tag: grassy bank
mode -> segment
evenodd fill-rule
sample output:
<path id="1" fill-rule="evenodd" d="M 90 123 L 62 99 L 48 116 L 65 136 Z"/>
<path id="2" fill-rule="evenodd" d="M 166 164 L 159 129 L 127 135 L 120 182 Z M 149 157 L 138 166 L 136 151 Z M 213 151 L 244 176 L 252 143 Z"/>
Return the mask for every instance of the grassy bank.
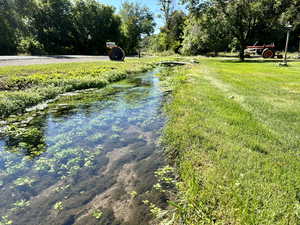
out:
<path id="1" fill-rule="evenodd" d="M 240 63 L 218 59 L 208 59 L 202 58 L 199 65 L 177 68 L 175 72 L 169 73 L 166 79 L 170 81 L 174 89 L 172 103 L 166 106 L 169 119 L 164 135 L 163 142 L 170 157 L 176 164 L 180 178 L 178 200 L 174 203 L 177 217 L 177 224 L 248 224 L 266 225 L 283 224 L 300 224 L 300 138 L 300 63 L 291 63 L 289 68 L 283 68 L 271 62 L 261 63 L 254 62 Z"/>
<path id="2" fill-rule="evenodd" d="M 11 114 L 18 113 L 22 113 L 26 107 L 32 106 L 46 100 L 51 99 L 62 93 L 89 88 L 99 88 L 104 86 L 111 82 L 117 81 L 125 78 L 131 74 L 145 71 L 153 67 L 155 63 L 161 60 L 161 58 L 145 58 L 141 59 L 130 59 L 125 62 L 108 62 L 102 61 L 91 63 L 72 63 L 25 66 L 12 66 L 0 67 L 0 118 L 4 118 Z"/>

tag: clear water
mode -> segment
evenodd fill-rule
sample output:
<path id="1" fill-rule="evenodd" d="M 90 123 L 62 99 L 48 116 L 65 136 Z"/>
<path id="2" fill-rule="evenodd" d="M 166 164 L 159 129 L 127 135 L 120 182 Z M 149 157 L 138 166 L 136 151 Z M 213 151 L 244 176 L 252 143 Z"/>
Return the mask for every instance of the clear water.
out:
<path id="1" fill-rule="evenodd" d="M 154 75 L 159 71 L 152 71 L 109 86 L 103 89 L 91 90 L 63 96 L 56 101 L 49 104 L 45 110 L 28 112 L 23 116 L 10 118 L 8 126 L 0 137 L 0 224 L 10 223 L 23 225 L 86 224 L 151 224 L 151 215 L 147 206 L 143 204 L 143 200 L 148 200 L 163 207 L 166 203 L 165 196 L 152 188 L 156 182 L 154 171 L 163 165 L 164 161 L 158 144 L 158 140 L 164 121 L 164 117 L 161 111 L 165 93 L 161 89 L 159 79 Z"/>

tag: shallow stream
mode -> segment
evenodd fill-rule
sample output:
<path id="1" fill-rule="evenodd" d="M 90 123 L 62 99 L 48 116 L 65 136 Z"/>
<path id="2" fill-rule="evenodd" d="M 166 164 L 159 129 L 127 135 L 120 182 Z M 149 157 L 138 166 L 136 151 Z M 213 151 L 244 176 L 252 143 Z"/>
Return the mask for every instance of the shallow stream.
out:
<path id="1" fill-rule="evenodd" d="M 38 107 L 22 116 L 10 117 L 7 122 L 2 122 L 0 141 L 0 224 L 35 225 L 56 225 L 83 224 L 87 225 L 102 224 L 122 224 L 139 225 L 150 224 L 152 219 L 148 206 L 144 205 L 143 200 L 148 200 L 162 207 L 166 206 L 166 200 L 163 194 L 153 189 L 153 185 L 157 182 L 153 172 L 164 165 L 163 156 L 158 144 L 158 140 L 165 121 L 162 111 L 162 107 L 166 94 L 161 90 L 159 78 L 155 76 L 157 70 L 142 74 L 108 86 L 106 88 L 89 90 L 64 95 L 55 101 L 49 103 L 47 107 Z"/>

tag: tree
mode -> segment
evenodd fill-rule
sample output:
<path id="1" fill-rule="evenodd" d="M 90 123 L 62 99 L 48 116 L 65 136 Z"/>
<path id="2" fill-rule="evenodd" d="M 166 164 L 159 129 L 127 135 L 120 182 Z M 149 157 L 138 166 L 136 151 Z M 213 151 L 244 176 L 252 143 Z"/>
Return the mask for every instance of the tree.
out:
<path id="1" fill-rule="evenodd" d="M 240 54 L 239 55 L 242 62 L 244 59 L 244 50 L 248 43 L 252 41 L 256 37 L 260 36 L 262 31 L 270 31 L 277 22 L 284 12 L 286 12 L 291 5 L 293 0 L 229 0 L 212 0 L 208 1 L 194 0 L 182 0 L 187 3 L 188 3 L 190 10 L 195 16 L 199 16 L 198 12 L 204 5 L 208 5 L 215 10 L 219 14 L 224 16 L 224 19 L 228 25 L 228 29 L 233 37 L 237 40 Z"/>
<path id="2" fill-rule="evenodd" d="M 290 42 L 290 46 L 295 50 L 299 50 L 300 48 L 299 44 L 300 26 L 300 1 L 298 0 L 292 0 L 292 3 L 290 7 L 283 15 L 281 19 L 282 21 L 282 23 L 288 23 L 292 24 L 293 28 L 293 32 L 291 33 Z"/>
<path id="3" fill-rule="evenodd" d="M 283 13 L 282 20 L 286 22 L 289 22 L 295 25 L 296 26 L 300 24 L 300 1 L 298 0 L 291 0 L 290 6 L 287 10 L 287 11 Z"/>
<path id="4" fill-rule="evenodd" d="M 31 0 L 0 0 L 0 54 L 16 54 L 18 44 L 24 35 L 27 35 L 29 31 L 29 16 L 31 11 L 33 11 L 34 2 Z"/>
<path id="5" fill-rule="evenodd" d="M 174 0 L 159 0 L 159 4 L 161 8 L 159 9 L 162 11 L 165 21 L 166 27 L 169 28 L 169 20 L 173 12 L 173 6 Z"/>
<path id="6" fill-rule="evenodd" d="M 35 35 L 38 41 L 44 45 L 45 49 L 48 53 L 57 54 L 63 54 L 72 52 L 72 34 L 73 30 L 72 15 L 72 3 L 68 0 L 39 0 L 37 3 L 37 8 L 32 14 L 33 19 L 32 24 L 35 30 Z"/>
<path id="7" fill-rule="evenodd" d="M 124 37 L 123 40 L 123 46 L 127 54 L 133 54 L 137 53 L 137 48 L 139 47 L 139 43 L 143 35 L 149 35 L 154 32 L 155 23 L 154 22 L 154 18 L 152 12 L 146 7 L 140 6 L 136 3 L 125 1 L 122 6 L 120 13 L 122 21 L 122 29 Z"/>
<path id="8" fill-rule="evenodd" d="M 166 25 L 160 28 L 160 33 L 152 36 L 150 40 L 150 44 L 149 49 L 153 51 L 159 51 L 157 52 L 167 51 L 171 51 L 177 53 L 178 53 L 182 46 L 183 34 L 185 24 L 186 16 L 184 12 L 180 10 L 176 10 L 172 12 L 172 13 L 169 17 L 168 26 Z"/>
<path id="9" fill-rule="evenodd" d="M 190 18 L 186 21 L 188 21 L 185 28 L 182 53 L 190 55 L 190 54 L 195 55 L 195 54 L 213 52 L 217 55 L 219 51 L 225 50 L 231 42 L 232 37 L 231 36 L 226 22 L 223 15 L 218 13 L 218 11 L 213 7 L 204 7 L 201 11 L 201 16 L 190 15 Z"/>
<path id="10" fill-rule="evenodd" d="M 121 21 L 119 17 L 114 14 L 114 8 L 101 4 L 94 0 L 77 0 L 74 5 L 72 10 L 73 26 L 73 40 L 72 40 L 75 52 L 77 53 L 92 54 L 101 54 L 105 53 L 105 42 L 110 41 L 116 42 L 120 41 L 121 32 L 120 31 Z"/>
<path id="11" fill-rule="evenodd" d="M 163 32 L 158 33 L 160 34 L 156 34 L 151 36 L 149 41 L 149 45 L 146 48 L 151 51 L 156 52 L 161 52 L 168 51 L 169 42 L 167 33 Z"/>
<path id="12" fill-rule="evenodd" d="M 179 50 L 182 46 L 183 36 L 184 32 L 184 28 L 185 24 L 186 16 L 184 12 L 180 10 L 177 10 L 173 11 L 169 19 L 169 28 L 167 32 L 167 35 L 169 40 L 170 46 L 167 48 L 170 49 L 176 53 L 179 53 Z"/>
<path id="13" fill-rule="evenodd" d="M 3 0 L 1 1 L 0 2 L 0 52 L 1 55 L 10 54 L 15 54 L 17 49 L 17 31 L 18 23 L 16 15 L 14 6 L 13 1 L 9 0 Z"/>

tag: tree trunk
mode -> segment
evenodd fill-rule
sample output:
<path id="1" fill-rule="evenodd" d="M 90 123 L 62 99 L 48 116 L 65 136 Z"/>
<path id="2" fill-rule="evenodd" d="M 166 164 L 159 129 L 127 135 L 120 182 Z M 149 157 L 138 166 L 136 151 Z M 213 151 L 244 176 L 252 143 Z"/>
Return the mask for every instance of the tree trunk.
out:
<path id="1" fill-rule="evenodd" d="M 244 51 L 242 48 L 239 53 L 239 57 L 241 62 L 244 62 L 245 56 L 244 55 Z"/>
<path id="2" fill-rule="evenodd" d="M 241 62 L 244 62 L 245 58 L 244 52 L 245 46 L 246 45 L 241 44 L 240 46 L 239 57 Z"/>

